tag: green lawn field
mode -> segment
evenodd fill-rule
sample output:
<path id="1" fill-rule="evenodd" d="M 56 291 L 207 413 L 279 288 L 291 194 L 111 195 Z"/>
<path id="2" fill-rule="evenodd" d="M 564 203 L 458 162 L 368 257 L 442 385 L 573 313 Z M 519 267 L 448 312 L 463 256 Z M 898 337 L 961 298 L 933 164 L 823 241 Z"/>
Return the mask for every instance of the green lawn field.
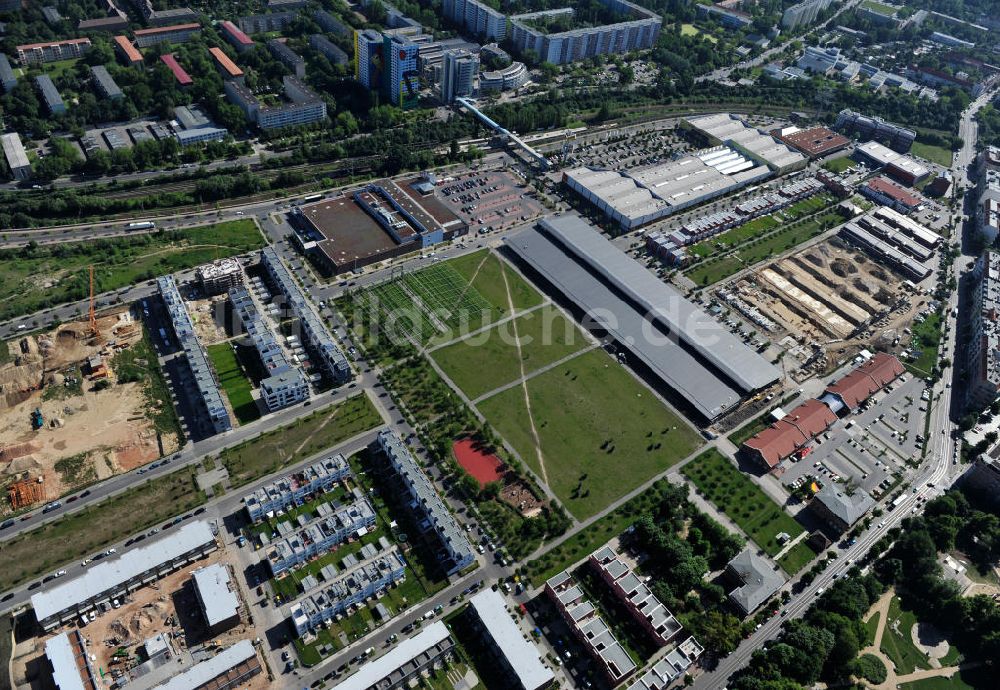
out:
<path id="1" fill-rule="evenodd" d="M 925 656 L 913 643 L 911 637 L 911 628 L 918 621 L 913 613 L 902 609 L 898 598 L 894 596 L 890 603 L 888 618 L 882 640 L 881 649 L 893 663 L 899 675 L 909 674 L 918 669 L 928 669 L 930 666 Z"/>
<path id="2" fill-rule="evenodd" d="M 505 262 L 495 254 L 486 249 L 451 260 L 446 264 L 453 268 L 469 282 L 486 300 L 499 309 L 506 312 L 508 308 L 507 292 L 504 281 L 504 276 L 510 289 L 511 297 L 515 311 L 531 308 L 542 303 L 542 296 Z"/>
<path id="3" fill-rule="evenodd" d="M 697 433 L 669 410 L 649 391 L 604 352 L 595 350 L 588 352 L 528 381 L 527 385 L 534 422 L 539 436 L 545 471 L 540 464 L 522 387 L 511 388 L 481 402 L 477 407 L 539 476 L 547 477 L 549 486 L 570 513 L 581 519 L 597 513 L 618 498 L 687 456 L 700 445 Z"/>
<path id="4" fill-rule="evenodd" d="M 241 370 L 233 346 L 227 342 L 210 346 L 206 348 L 220 383 L 239 422 L 243 425 L 260 417 L 259 409 L 252 396 L 252 388 L 251 383 Z"/>
<path id="5" fill-rule="evenodd" d="M 941 165 L 947 168 L 951 168 L 953 157 L 953 151 L 945 147 L 927 144 L 916 141 L 912 144 L 911 151 L 912 154 Z"/>
<path id="6" fill-rule="evenodd" d="M 825 162 L 822 167 L 830 172 L 839 173 L 843 172 L 856 166 L 856 162 L 849 157 L 845 156 L 844 157 L 832 159 Z"/>
<path id="7" fill-rule="evenodd" d="M 580 350 L 586 343 L 583 333 L 554 307 L 548 306 L 524 314 L 510 321 L 498 324 L 489 330 L 433 351 L 432 356 L 453 381 L 472 400 L 487 392 L 518 379 L 521 375 L 522 362 L 526 374 Z M 518 356 L 517 341 L 521 342 L 521 357 Z"/>
<path id="8" fill-rule="evenodd" d="M 775 536 L 783 532 L 794 538 L 805 531 L 800 525 L 731 462 L 717 450 L 710 449 L 683 467 L 681 472 L 694 483 L 700 493 L 722 511 L 768 554 L 775 555 L 783 548 Z M 805 564 L 803 551 L 782 566 L 794 573 Z"/>
<path id="9" fill-rule="evenodd" d="M 89 290 L 88 264 L 94 266 L 95 291 L 100 292 L 111 291 L 162 275 L 193 267 L 219 258 L 244 253 L 264 246 L 264 239 L 253 220 L 240 220 L 182 230 L 87 241 L 33 246 L 0 251 L 0 321 L 39 311 L 47 307 L 85 298 Z"/>

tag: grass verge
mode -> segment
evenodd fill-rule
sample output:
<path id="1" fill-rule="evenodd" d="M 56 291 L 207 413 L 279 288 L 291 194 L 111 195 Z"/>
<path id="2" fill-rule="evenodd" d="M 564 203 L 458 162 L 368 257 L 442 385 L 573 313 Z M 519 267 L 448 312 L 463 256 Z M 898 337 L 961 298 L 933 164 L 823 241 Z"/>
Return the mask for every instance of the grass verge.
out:
<path id="1" fill-rule="evenodd" d="M 581 519 L 594 515 L 615 500 L 693 452 L 700 444 L 698 434 L 662 404 L 659 399 L 605 353 L 595 350 L 583 354 L 526 382 L 531 409 L 529 416 L 523 386 L 516 386 L 487 399 L 478 405 L 481 412 L 538 475 L 544 479 L 569 512 Z M 541 449 L 537 449 L 532 423 L 537 431 Z"/>

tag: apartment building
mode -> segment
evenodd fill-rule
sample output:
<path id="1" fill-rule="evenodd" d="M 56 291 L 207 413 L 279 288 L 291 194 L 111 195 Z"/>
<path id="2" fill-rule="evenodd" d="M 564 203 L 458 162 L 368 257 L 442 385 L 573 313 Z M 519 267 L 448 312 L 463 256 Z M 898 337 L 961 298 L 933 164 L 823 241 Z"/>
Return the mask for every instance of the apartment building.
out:
<path id="1" fill-rule="evenodd" d="M 502 69 L 480 72 L 479 79 L 479 89 L 481 93 L 486 93 L 515 90 L 525 85 L 530 79 L 530 74 L 524 63 L 516 61 Z"/>
<path id="2" fill-rule="evenodd" d="M 287 475 L 248 494 L 243 499 L 244 507 L 251 522 L 255 523 L 278 512 L 303 504 L 318 495 L 331 489 L 334 485 L 354 475 L 347 460 L 341 453 L 325 457 L 298 472 Z"/>
<path id="3" fill-rule="evenodd" d="M 242 81 L 244 78 L 244 72 L 221 48 L 214 46 L 209 48 L 209 52 L 212 57 L 217 70 L 224 80 L 235 80 Z"/>
<path id="4" fill-rule="evenodd" d="M 594 605 L 585 595 L 582 589 L 568 571 L 564 571 L 549 579 L 545 584 L 545 591 L 570 630 L 587 651 L 610 687 L 617 687 L 637 670 L 637 664 L 617 639 Z"/>
<path id="5" fill-rule="evenodd" d="M 340 48 L 324 36 L 320 34 L 314 34 L 310 36 L 309 43 L 312 48 L 316 50 L 330 61 L 333 65 L 347 65 L 350 61 L 350 57 Z"/>
<path id="6" fill-rule="evenodd" d="M 816 22 L 821 12 L 825 11 L 833 5 L 836 0 L 805 0 L 787 8 L 782 14 L 781 23 L 782 28 L 786 30 L 792 30 L 802 27 L 808 26 Z"/>
<path id="7" fill-rule="evenodd" d="M 328 12 L 321 9 L 316 9 L 313 14 L 313 18 L 323 31 L 341 36 L 347 36 L 351 34 L 351 30 L 348 26 Z"/>
<path id="8" fill-rule="evenodd" d="M 298 12 L 292 11 L 286 11 L 282 12 L 275 12 L 245 16 L 238 19 L 237 24 L 240 29 L 247 34 L 278 32 L 282 31 L 299 16 Z"/>
<path id="9" fill-rule="evenodd" d="M 276 288 L 286 297 L 287 305 L 298 319 L 304 343 L 326 375 L 335 383 L 341 383 L 351 378 L 352 373 L 348 360 L 282 261 L 276 250 L 269 246 L 264 248 L 261 253 L 262 262 Z"/>
<path id="10" fill-rule="evenodd" d="M 309 385 L 301 369 L 292 365 L 270 327 L 261 316 L 248 290 L 241 285 L 229 290 L 229 299 L 232 305 L 234 317 L 238 319 L 250 344 L 255 348 L 264 370 L 268 375 L 260 381 L 260 392 L 268 410 L 272 412 L 308 399 L 309 395 Z"/>
<path id="11" fill-rule="evenodd" d="M 232 429 L 232 423 L 223 401 L 218 382 L 212 369 L 209 364 L 207 356 L 195 334 L 193 324 L 184 304 L 173 277 L 168 275 L 157 279 L 159 292 L 168 312 L 174 333 L 182 349 L 194 382 L 199 410 L 202 414 L 200 420 L 207 424 L 215 434 Z"/>
<path id="12" fill-rule="evenodd" d="M 91 661 L 86 642 L 79 629 L 72 629 L 49 639 L 45 644 L 45 657 L 51 667 L 51 675 L 54 686 L 60 690 L 98 690 L 98 676 Z"/>
<path id="13" fill-rule="evenodd" d="M 4 93 L 8 93 L 17 85 L 17 78 L 10 64 L 8 57 L 4 54 L 0 52 L 0 86 L 2 86 Z"/>
<path id="14" fill-rule="evenodd" d="M 685 673 L 704 652 L 704 648 L 700 645 L 694 637 L 690 637 L 671 650 L 644 673 L 629 685 L 627 690 L 666 690 L 671 684 Z"/>
<path id="15" fill-rule="evenodd" d="M 47 632 L 92 610 L 101 604 L 111 603 L 112 599 L 123 596 L 159 579 L 176 570 L 200 559 L 217 548 L 215 537 L 207 521 L 194 521 L 178 526 L 167 534 L 89 567 L 79 575 L 67 577 L 48 589 L 32 595 L 31 604 L 41 627 Z"/>
<path id="16" fill-rule="evenodd" d="M 91 72 L 94 84 L 99 94 L 105 98 L 113 100 L 121 99 L 124 95 L 120 88 L 108 71 L 103 65 L 91 66 Z"/>
<path id="17" fill-rule="evenodd" d="M 275 59 L 282 63 L 287 68 L 292 71 L 295 76 L 300 79 L 305 78 L 305 60 L 282 41 L 277 39 L 270 39 L 266 44 L 269 51 Z"/>
<path id="18" fill-rule="evenodd" d="M 969 337 L 966 348 L 968 384 L 967 389 L 967 404 L 970 409 L 978 411 L 986 408 L 995 401 L 1000 393 L 1000 316 L 1000 253 L 988 251 L 975 262 L 972 274 L 974 282 L 969 321 Z"/>
<path id="19" fill-rule="evenodd" d="M 216 635 L 234 626 L 240 622 L 241 605 L 236 582 L 225 563 L 216 563 L 196 570 L 192 574 L 192 582 L 202 616 L 210 633 Z"/>
<path id="20" fill-rule="evenodd" d="M 406 573 L 406 562 L 395 545 L 360 563 L 352 563 L 319 587 L 309 591 L 289 607 L 289 616 L 297 635 L 301 636 L 320 627 L 326 622 L 346 614 L 353 608 L 374 597 L 393 584 L 404 580 Z M 357 561 L 353 556 L 343 560 Z"/>
<path id="21" fill-rule="evenodd" d="M 262 672 L 262 666 L 253 643 L 249 640 L 241 640 L 211 657 L 174 675 L 168 680 L 156 686 L 151 690 L 235 690 L 248 684 L 250 679 Z"/>
<path id="22" fill-rule="evenodd" d="M 62 98 L 52 80 L 46 73 L 35 77 L 35 83 L 41 97 L 48 111 L 53 115 L 59 115 L 66 113 L 66 107 Z"/>
<path id="23" fill-rule="evenodd" d="M 682 626 L 672 614 L 652 592 L 643 580 L 638 577 L 618 556 L 611 547 L 606 545 L 589 556 L 590 564 L 637 623 L 657 646 L 665 646 L 681 632 Z"/>
<path id="24" fill-rule="evenodd" d="M 425 627 L 417 634 L 402 641 L 385 654 L 362 665 L 356 672 L 337 684 L 337 690 L 394 690 L 413 687 L 420 682 L 423 674 L 443 667 L 454 655 L 455 642 L 444 622 L 438 621 Z"/>
<path id="25" fill-rule="evenodd" d="M 277 576 L 300 564 L 329 551 L 336 546 L 365 532 L 375 524 L 375 512 L 369 502 L 364 498 L 359 489 L 355 489 L 354 502 L 336 509 L 332 503 L 321 503 L 316 510 L 319 517 L 302 525 L 299 530 L 271 544 L 266 553 L 265 559 L 273 576 Z"/>
<path id="26" fill-rule="evenodd" d="M 227 19 L 218 23 L 218 27 L 224 38 L 239 52 L 243 52 L 253 47 L 254 41 L 243 31 L 232 22 Z"/>
<path id="27" fill-rule="evenodd" d="M 442 13 L 450 22 L 463 28 L 466 32 L 495 41 L 501 41 L 506 38 L 508 30 L 508 19 L 506 15 L 477 0 L 443 0 L 442 7 Z"/>
<path id="28" fill-rule="evenodd" d="M 0 136 L 0 140 L 7 165 L 14 179 L 20 181 L 26 180 L 30 178 L 32 173 L 31 165 L 26 152 L 18 134 L 16 132 L 7 133 Z"/>
<path id="29" fill-rule="evenodd" d="M 33 65 L 62 60 L 78 58 L 84 55 L 91 45 L 90 38 L 80 38 L 49 42 L 42 42 L 16 46 L 18 58 L 22 65 Z"/>
<path id="30" fill-rule="evenodd" d="M 411 509 L 416 513 L 425 529 L 434 532 L 440 544 L 439 559 L 443 570 L 449 575 L 459 572 L 473 563 L 475 559 L 472 548 L 464 532 L 442 501 L 430 480 L 426 476 L 404 443 L 391 431 L 381 431 L 376 441 L 377 448 L 385 457 L 390 468 L 400 480 L 409 497 Z"/>
<path id="31" fill-rule="evenodd" d="M 262 129 L 267 130 L 306 125 L 325 120 L 327 112 L 325 101 L 309 89 L 303 82 L 292 76 L 284 76 L 283 82 L 285 102 L 274 106 L 263 103 L 245 86 L 235 81 L 227 81 L 224 85 L 224 90 L 231 103 L 241 108 L 250 120 Z"/>
<path id="32" fill-rule="evenodd" d="M 474 622 L 474 629 L 490 651 L 492 658 L 501 670 L 506 682 L 505 687 L 514 690 L 539 690 L 552 684 L 555 676 L 542 660 L 537 647 L 528 641 L 509 611 L 502 595 L 497 590 L 485 589 L 470 599 L 469 612 Z"/>
<path id="33" fill-rule="evenodd" d="M 238 258 L 224 258 L 199 266 L 196 270 L 196 277 L 204 293 L 209 296 L 213 296 L 227 293 L 231 289 L 243 284 L 244 274 Z M 194 127 L 202 126 L 198 120 L 192 123 Z"/>
<path id="34" fill-rule="evenodd" d="M 141 48 L 164 43 L 180 44 L 201 33 L 201 25 L 197 23 L 191 23 L 179 24 L 136 30 L 134 34 L 136 45 Z"/>
<path id="35" fill-rule="evenodd" d="M 127 66 L 136 67 L 141 67 L 143 64 L 143 56 L 124 35 L 118 35 L 113 38 L 116 51 Z"/>

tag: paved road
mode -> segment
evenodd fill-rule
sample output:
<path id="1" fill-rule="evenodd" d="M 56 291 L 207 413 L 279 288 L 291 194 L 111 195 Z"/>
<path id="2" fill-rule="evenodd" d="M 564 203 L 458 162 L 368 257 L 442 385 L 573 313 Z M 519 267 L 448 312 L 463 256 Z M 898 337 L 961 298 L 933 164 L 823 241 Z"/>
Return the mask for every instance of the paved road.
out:
<path id="1" fill-rule="evenodd" d="M 747 663 L 754 651 L 777 636 L 785 619 L 803 616 L 817 593 L 831 584 L 835 575 L 847 571 L 846 560 L 853 562 L 864 556 L 885 531 L 895 526 L 916 508 L 920 499 L 930 498 L 943 492 L 964 469 L 963 465 L 954 463 L 955 442 L 953 435 L 956 428 L 952 420 L 951 368 L 935 386 L 935 406 L 932 411 L 928 455 L 930 462 L 911 483 L 917 492 L 906 494 L 903 503 L 887 514 L 884 520 L 860 536 L 856 544 L 849 548 L 833 547 L 839 558 L 798 595 L 794 595 L 784 608 L 785 614 L 770 619 L 757 631 L 741 643 L 737 650 L 722 660 L 714 670 L 703 674 L 696 679 L 694 687 L 709 690 L 725 686 L 727 678 Z M 977 128 L 973 119 L 976 111 L 988 103 L 995 91 L 978 98 L 964 115 L 959 130 L 965 144 L 952 163 L 957 185 L 967 182 L 967 169 L 975 154 Z M 940 350 L 941 356 L 955 360 L 961 353 L 956 351 L 956 327 L 950 312 L 958 305 L 959 295 L 957 289 L 946 304 L 946 331 Z M 951 267 L 956 276 L 968 258 L 959 255 Z M 789 589 L 800 578 L 795 578 L 785 587 Z"/>

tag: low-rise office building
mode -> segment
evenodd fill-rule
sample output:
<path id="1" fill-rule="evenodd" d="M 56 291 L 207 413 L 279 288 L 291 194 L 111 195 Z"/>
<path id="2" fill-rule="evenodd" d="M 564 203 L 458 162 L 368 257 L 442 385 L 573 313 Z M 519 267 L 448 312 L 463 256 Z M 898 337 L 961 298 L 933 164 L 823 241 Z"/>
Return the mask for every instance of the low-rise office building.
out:
<path id="1" fill-rule="evenodd" d="M 77 628 L 62 633 L 48 640 L 45 644 L 45 657 L 51 667 L 52 680 L 57 690 L 99 690 L 98 676 L 90 659 L 86 641 Z"/>
<path id="2" fill-rule="evenodd" d="M 210 634 L 215 635 L 229 629 L 239 623 L 241 606 L 236 583 L 225 563 L 217 563 L 194 571 L 192 575 L 192 581 L 202 615 Z"/>
<path id="3" fill-rule="evenodd" d="M 406 576 L 406 562 L 395 545 L 372 558 L 347 568 L 319 587 L 306 593 L 289 608 L 289 616 L 297 635 L 301 636 L 317 629 L 325 623 L 348 613 L 350 609 L 375 596 L 393 584 L 404 580 Z"/>
<path id="4" fill-rule="evenodd" d="M 286 101 L 279 105 L 270 105 L 263 103 L 244 85 L 235 81 L 227 81 L 224 85 L 225 92 L 231 103 L 241 108 L 249 120 L 262 129 L 266 130 L 305 125 L 326 120 L 326 102 L 307 87 L 303 82 L 292 76 L 284 76 L 283 82 Z"/>
<path id="5" fill-rule="evenodd" d="M 589 562 L 635 621 L 646 633 L 657 646 L 665 646 L 681 632 L 682 626 L 672 614 L 652 592 L 646 584 L 620 559 L 611 547 L 607 545 L 590 555 Z"/>
<path id="6" fill-rule="evenodd" d="M 140 47 L 146 47 L 163 43 L 170 43 L 175 44 L 187 42 L 192 37 L 201 33 L 201 25 L 195 22 L 187 23 L 136 30 L 134 34 L 136 45 Z"/>
<path id="7" fill-rule="evenodd" d="M 528 641 L 508 610 L 503 597 L 499 592 L 491 589 L 485 589 L 470 599 L 469 611 L 474 621 L 474 627 L 502 671 L 506 682 L 504 687 L 514 690 L 539 690 L 552 684 L 555 675 L 543 662 L 535 645 Z"/>
<path id="8" fill-rule="evenodd" d="M 47 632 L 92 610 L 102 603 L 107 604 L 117 597 L 123 596 L 157 580 L 174 571 L 198 560 L 217 548 L 216 538 L 206 521 L 193 521 L 179 526 L 167 534 L 89 567 L 82 574 L 64 579 L 47 590 L 32 595 L 31 603 L 41 628 Z"/>
<path id="9" fill-rule="evenodd" d="M 750 615 L 777 593 L 785 583 L 785 579 L 769 561 L 757 555 L 753 549 L 748 547 L 729 562 L 724 575 L 735 587 L 728 594 L 729 602 L 744 616 Z"/>
<path id="10" fill-rule="evenodd" d="M 530 74 L 524 63 L 516 61 L 500 69 L 480 72 L 479 79 L 479 88 L 481 93 L 487 93 L 516 90 L 527 84 L 530 79 Z"/>
<path id="11" fill-rule="evenodd" d="M 353 475 L 347 460 L 341 453 L 325 457 L 301 470 L 278 479 L 245 496 L 243 500 L 244 507 L 251 522 L 256 523 L 281 511 L 303 504 Z"/>
<path id="12" fill-rule="evenodd" d="M 437 620 L 412 637 L 403 640 L 385 654 L 364 664 L 352 675 L 340 681 L 336 686 L 337 690 L 394 690 L 411 687 L 425 673 L 444 666 L 454 655 L 455 642 L 445 624 Z"/>
<path id="13" fill-rule="evenodd" d="M 602 618 L 594 604 L 586 597 L 582 589 L 568 571 L 564 571 L 549 579 L 545 584 L 545 591 L 572 633 L 587 651 L 610 686 L 615 687 L 623 682 L 636 671 L 637 665 Z"/>
<path id="14" fill-rule="evenodd" d="M 231 420 L 224 404 L 218 382 L 209 363 L 208 358 L 195 333 L 193 324 L 172 276 L 167 275 L 157 279 L 159 292 L 167 309 L 174 333 L 183 352 L 195 385 L 199 410 L 204 416 L 204 420 L 214 433 L 221 433 L 232 428 Z"/>
<path id="15" fill-rule="evenodd" d="M 30 178 L 32 173 L 31 165 L 26 152 L 18 134 L 14 132 L 0 135 L 0 140 L 7 165 L 14 179 L 20 181 L 26 180 Z"/>
<path id="16" fill-rule="evenodd" d="M 875 141 L 870 141 L 856 147 L 854 155 L 856 159 L 877 168 L 883 169 L 885 173 L 909 186 L 913 186 L 930 176 L 930 170 L 910 157 L 901 154 Z"/>
<path id="17" fill-rule="evenodd" d="M 169 680 L 156 686 L 151 690 L 234 690 L 248 683 L 250 679 L 262 672 L 262 666 L 253 643 L 249 640 L 242 640 L 213 656 L 175 675 Z"/>
<path id="18" fill-rule="evenodd" d="M 351 368 L 347 358 L 306 297 L 273 247 L 266 247 L 261 252 L 262 262 L 275 286 L 285 296 L 288 306 L 299 320 L 299 324 L 306 348 L 312 352 L 321 369 L 335 383 L 341 383 L 351 378 Z"/>
<path id="19" fill-rule="evenodd" d="M 375 444 L 387 460 L 390 467 L 400 480 L 410 499 L 410 505 L 427 529 L 435 533 L 440 544 L 439 560 L 446 575 L 452 575 L 471 565 L 475 560 L 474 553 L 464 532 L 441 499 L 436 490 L 402 440 L 390 431 L 381 431 Z"/>
<path id="20" fill-rule="evenodd" d="M 870 180 L 860 188 L 861 194 L 881 205 L 890 207 L 901 213 L 909 213 L 920 207 L 922 201 L 917 195 L 906 190 L 893 183 L 884 177 L 877 177 Z"/>
<path id="21" fill-rule="evenodd" d="M 339 544 L 364 533 L 375 524 L 375 512 L 368 501 L 356 493 L 354 502 L 336 509 L 329 503 L 320 504 L 316 510 L 319 517 L 302 525 L 299 530 L 282 539 L 272 543 L 265 556 L 266 561 L 273 576 L 277 576 L 300 564 L 329 551 Z"/>
<path id="22" fill-rule="evenodd" d="M 85 37 L 59 41 L 43 42 L 20 45 L 16 47 L 18 58 L 22 65 L 32 65 L 77 58 L 84 55 L 91 45 L 90 39 Z"/>

